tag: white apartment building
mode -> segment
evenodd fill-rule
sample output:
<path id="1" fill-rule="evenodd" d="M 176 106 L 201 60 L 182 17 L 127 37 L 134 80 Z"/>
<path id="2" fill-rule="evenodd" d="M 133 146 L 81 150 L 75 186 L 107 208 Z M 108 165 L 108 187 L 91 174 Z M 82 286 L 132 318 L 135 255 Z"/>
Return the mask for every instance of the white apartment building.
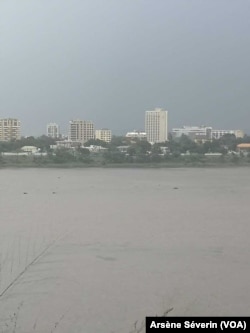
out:
<path id="1" fill-rule="evenodd" d="M 112 134 L 111 130 L 107 129 L 99 129 L 101 130 L 96 130 L 95 133 L 95 139 L 97 139 L 107 142 L 111 142 Z"/>
<path id="2" fill-rule="evenodd" d="M 162 142 L 164 142 L 168 140 L 168 111 L 166 111 L 160 108 L 156 108 L 155 110 L 151 111 L 146 111 L 145 116 L 145 130 L 147 137 L 147 141 L 151 143 L 152 144 Z"/>
<path id="3" fill-rule="evenodd" d="M 91 139 L 94 139 L 94 126 L 93 122 L 89 121 L 79 120 L 72 120 L 71 122 L 70 120 L 69 139 L 70 141 L 84 143 Z"/>
<path id="4" fill-rule="evenodd" d="M 20 132 L 21 125 L 20 121 L 18 119 L 8 118 L 3 118 L 5 119 L 0 119 L 0 141 L 4 141 L 19 140 L 21 139 L 21 130 Z"/>
<path id="5" fill-rule="evenodd" d="M 59 132 L 59 125 L 55 123 L 50 123 L 48 124 L 47 125 L 47 136 L 53 138 L 59 138 L 60 133 Z"/>

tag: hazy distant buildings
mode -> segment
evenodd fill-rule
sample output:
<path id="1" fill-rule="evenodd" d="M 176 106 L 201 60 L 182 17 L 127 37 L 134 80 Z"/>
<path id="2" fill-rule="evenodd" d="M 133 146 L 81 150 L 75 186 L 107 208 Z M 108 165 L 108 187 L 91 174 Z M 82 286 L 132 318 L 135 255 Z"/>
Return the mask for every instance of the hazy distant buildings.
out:
<path id="1" fill-rule="evenodd" d="M 112 134 L 111 130 L 107 129 L 99 129 L 101 130 L 96 130 L 95 133 L 95 139 L 97 139 L 107 142 L 111 142 Z"/>
<path id="2" fill-rule="evenodd" d="M 70 120 L 69 136 L 69 140 L 75 142 L 79 142 L 84 143 L 91 139 L 94 139 L 94 126 L 93 122 L 89 121 L 79 120 L 72 120 L 71 122 Z"/>
<path id="3" fill-rule="evenodd" d="M 147 137 L 147 141 L 151 143 L 155 143 L 164 142 L 168 140 L 168 111 L 166 111 L 160 108 L 157 108 L 153 111 L 146 111 L 145 116 L 145 130 Z"/>
<path id="4" fill-rule="evenodd" d="M 241 130 L 212 130 L 212 139 L 219 139 L 226 134 L 231 134 L 235 135 L 236 138 L 243 138 L 244 136 L 244 132 Z"/>
<path id="5" fill-rule="evenodd" d="M 200 126 L 184 126 L 180 128 L 173 128 L 172 131 L 172 135 L 174 139 L 179 138 L 183 135 L 189 136 L 188 137 L 192 140 L 198 142 L 202 142 L 206 141 L 211 140 L 212 134 L 212 127 Z"/>
<path id="6" fill-rule="evenodd" d="M 59 132 L 59 125 L 55 123 L 50 123 L 48 124 L 47 125 L 47 136 L 53 138 L 59 138 L 60 133 Z"/>
<path id="7" fill-rule="evenodd" d="M 21 138 L 21 134 L 20 127 L 21 129 L 20 121 L 17 119 L 10 118 L 6 118 L 4 119 L 0 119 L 0 141 L 5 141 L 18 140 Z"/>
<path id="8" fill-rule="evenodd" d="M 147 136 L 146 132 L 143 132 L 134 130 L 133 132 L 127 132 L 126 137 L 130 139 L 136 139 L 143 140 L 147 140 Z"/>
<path id="9" fill-rule="evenodd" d="M 196 142 L 201 142 L 210 141 L 214 139 L 219 139 L 226 134 L 231 134 L 235 135 L 236 138 L 243 138 L 245 133 L 241 130 L 213 130 L 212 127 L 202 126 L 184 126 L 180 128 L 174 128 L 172 129 L 172 133 L 173 139 L 177 139 L 184 135 L 188 136 L 190 139 Z"/>

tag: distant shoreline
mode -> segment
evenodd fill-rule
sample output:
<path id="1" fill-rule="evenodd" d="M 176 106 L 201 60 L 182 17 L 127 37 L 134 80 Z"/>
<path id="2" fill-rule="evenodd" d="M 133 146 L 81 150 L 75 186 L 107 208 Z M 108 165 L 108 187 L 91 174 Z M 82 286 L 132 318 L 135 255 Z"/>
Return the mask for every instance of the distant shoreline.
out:
<path id="1" fill-rule="evenodd" d="M 102 155 L 96 154 L 88 156 L 82 156 L 80 159 L 70 155 L 56 156 L 17 156 L 0 156 L 0 169 L 15 168 L 62 168 L 66 169 L 73 168 L 130 168 L 150 169 L 169 168 L 219 168 L 242 167 L 250 167 L 250 156 L 239 156 L 225 155 L 208 157 L 200 154 L 201 155 L 169 156 L 165 156 L 157 160 L 140 160 L 144 156 L 137 158 L 138 157 L 133 158 L 129 161 L 123 160 L 119 160 L 115 161 L 111 159 L 105 159 Z"/>
<path id="2" fill-rule="evenodd" d="M 229 163 L 225 162 L 225 163 L 220 162 L 216 163 L 170 163 L 108 163 L 104 164 L 90 163 L 87 164 L 83 163 L 74 163 L 70 162 L 68 163 L 60 163 L 62 164 L 52 163 L 41 164 L 33 163 L 26 164 L 20 163 L 8 163 L 0 165 L 0 169 L 26 169 L 30 168 L 39 169 L 57 169 L 55 168 L 62 169 L 87 169 L 91 168 L 106 169 L 113 168 L 120 169 L 124 168 L 125 169 L 160 169 L 177 168 L 175 169 L 182 168 L 200 168 L 198 169 L 207 168 L 236 168 L 234 167 L 241 168 L 246 168 L 250 167 L 250 163 Z"/>

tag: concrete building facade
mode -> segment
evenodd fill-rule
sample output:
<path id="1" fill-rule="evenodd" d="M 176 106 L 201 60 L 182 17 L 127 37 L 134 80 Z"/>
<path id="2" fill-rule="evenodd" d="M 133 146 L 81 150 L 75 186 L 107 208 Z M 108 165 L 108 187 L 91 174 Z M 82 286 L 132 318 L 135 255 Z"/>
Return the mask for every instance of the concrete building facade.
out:
<path id="1" fill-rule="evenodd" d="M 166 111 L 160 108 L 156 108 L 155 110 L 151 111 L 146 111 L 145 116 L 145 130 L 147 137 L 147 141 L 151 143 L 152 144 L 162 142 L 164 142 L 168 140 L 168 111 Z"/>
<path id="2" fill-rule="evenodd" d="M 18 119 L 10 118 L 3 118 L 5 119 L 0 119 L 0 141 L 4 141 L 19 140 L 21 139 L 21 124 L 19 120 Z"/>
<path id="3" fill-rule="evenodd" d="M 219 139 L 223 136 L 227 134 L 231 134 L 235 135 L 236 138 L 243 138 L 244 136 L 244 132 L 241 130 L 212 130 L 212 139 Z"/>
<path id="4" fill-rule="evenodd" d="M 215 130 L 211 128 L 213 127 L 203 126 L 184 126 L 180 128 L 173 128 L 172 131 L 172 135 L 174 139 L 179 138 L 183 135 L 187 136 L 192 140 L 196 142 L 201 142 L 210 141 L 214 139 L 219 139 L 223 136 L 227 134 L 231 134 L 235 135 L 236 138 L 243 138 L 245 133 L 241 130 Z"/>
<path id="5" fill-rule="evenodd" d="M 55 123 L 50 123 L 48 124 L 47 125 L 47 136 L 53 138 L 59 138 L 60 134 L 59 129 L 59 125 Z"/>
<path id="6" fill-rule="evenodd" d="M 181 128 L 173 128 L 172 131 L 172 135 L 174 139 L 180 138 L 182 135 L 186 135 L 187 136 L 192 140 L 196 142 L 202 142 L 211 140 L 212 136 L 211 134 L 212 132 L 212 127 L 202 126 L 184 126 Z"/>
<path id="7" fill-rule="evenodd" d="M 111 130 L 107 129 L 99 129 L 101 130 L 96 130 L 95 133 L 95 139 L 97 139 L 107 142 L 111 142 L 112 137 L 112 133 Z"/>
<path id="8" fill-rule="evenodd" d="M 70 120 L 69 136 L 69 140 L 76 142 L 84 143 L 91 139 L 94 139 L 94 126 L 93 122 L 89 121 L 79 120 L 72 120 L 71 122 Z"/>

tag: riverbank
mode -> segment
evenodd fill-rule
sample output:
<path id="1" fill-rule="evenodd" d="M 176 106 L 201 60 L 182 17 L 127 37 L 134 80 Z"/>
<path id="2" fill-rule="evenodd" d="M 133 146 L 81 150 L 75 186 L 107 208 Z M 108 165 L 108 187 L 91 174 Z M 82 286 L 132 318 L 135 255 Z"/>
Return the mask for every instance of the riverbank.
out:
<path id="1" fill-rule="evenodd" d="M 145 161 L 141 162 L 136 160 L 132 161 L 115 162 L 106 160 L 97 156 L 80 160 L 79 159 L 75 159 L 59 161 L 50 157 L 45 157 L 21 156 L 17 157 L 12 156 L 5 157 L 5 156 L 0 159 L 0 169 L 13 168 L 184 168 L 182 167 L 189 168 L 210 168 L 246 167 L 250 166 L 250 157 L 221 156 L 219 157 L 189 156 L 183 156 L 167 158 L 163 158 L 157 161 Z"/>

